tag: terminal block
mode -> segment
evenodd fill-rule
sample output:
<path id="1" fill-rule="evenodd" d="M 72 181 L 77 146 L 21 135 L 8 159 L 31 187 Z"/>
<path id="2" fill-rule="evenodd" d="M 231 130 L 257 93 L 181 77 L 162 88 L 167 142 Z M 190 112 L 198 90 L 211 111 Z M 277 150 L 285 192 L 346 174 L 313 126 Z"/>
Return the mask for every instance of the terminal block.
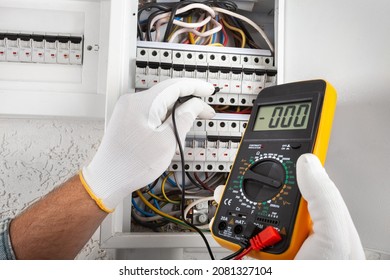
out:
<path id="1" fill-rule="evenodd" d="M 197 203 L 190 211 L 188 217 L 189 215 L 189 221 L 194 225 L 198 226 L 207 225 L 210 221 L 215 213 L 215 207 L 211 204 L 213 203 L 206 201 L 202 201 L 204 202 Z"/>

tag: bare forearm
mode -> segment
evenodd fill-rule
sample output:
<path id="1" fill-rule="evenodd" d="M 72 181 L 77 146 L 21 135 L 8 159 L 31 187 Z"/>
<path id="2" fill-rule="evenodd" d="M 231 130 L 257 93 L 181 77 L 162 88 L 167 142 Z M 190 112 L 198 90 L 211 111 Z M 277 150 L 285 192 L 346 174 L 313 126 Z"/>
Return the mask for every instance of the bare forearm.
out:
<path id="1" fill-rule="evenodd" d="M 96 230 L 107 214 L 98 207 L 85 190 L 80 181 L 78 176 L 74 176 L 65 183 L 53 191 L 13 220 L 10 227 L 10 236 L 17 259 L 74 259 L 78 253 Z"/>

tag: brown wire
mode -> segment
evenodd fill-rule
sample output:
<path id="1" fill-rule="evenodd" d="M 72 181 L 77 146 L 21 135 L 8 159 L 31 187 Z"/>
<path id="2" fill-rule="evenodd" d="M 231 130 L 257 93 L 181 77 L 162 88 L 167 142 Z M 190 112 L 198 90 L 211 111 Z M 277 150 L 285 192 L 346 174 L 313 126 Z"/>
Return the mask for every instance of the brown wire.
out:
<path id="1" fill-rule="evenodd" d="M 214 192 L 208 185 L 201 180 L 197 174 L 198 173 L 194 173 L 194 176 L 197 182 L 205 189 L 211 192 L 212 193 Z"/>

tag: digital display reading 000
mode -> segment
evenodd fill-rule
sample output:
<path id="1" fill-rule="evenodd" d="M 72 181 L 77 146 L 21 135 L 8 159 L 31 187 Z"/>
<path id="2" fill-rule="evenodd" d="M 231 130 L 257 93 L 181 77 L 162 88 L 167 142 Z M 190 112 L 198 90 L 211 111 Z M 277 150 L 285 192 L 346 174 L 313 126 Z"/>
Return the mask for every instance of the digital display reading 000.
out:
<path id="1" fill-rule="evenodd" d="M 256 119 L 254 126 L 254 131 L 286 130 L 293 130 L 306 129 L 307 127 L 310 114 L 311 102 L 301 102 L 299 103 L 292 103 L 280 105 L 260 106 L 259 110 L 257 114 Z"/>

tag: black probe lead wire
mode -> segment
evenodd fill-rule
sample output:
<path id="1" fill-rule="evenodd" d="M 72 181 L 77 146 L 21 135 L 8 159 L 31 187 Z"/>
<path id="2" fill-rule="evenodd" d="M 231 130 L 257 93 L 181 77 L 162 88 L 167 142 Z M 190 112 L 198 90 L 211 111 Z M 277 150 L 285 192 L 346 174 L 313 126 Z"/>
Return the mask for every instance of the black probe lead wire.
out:
<path id="1" fill-rule="evenodd" d="M 245 249 L 244 247 L 241 247 L 239 250 L 233 253 L 232 254 L 225 257 L 220 260 L 230 260 L 242 253 Z"/>
<path id="2" fill-rule="evenodd" d="M 192 228 L 197 231 L 202 238 L 206 246 L 211 259 L 215 260 L 213 253 L 209 244 L 205 236 L 202 231 L 191 223 L 187 221 L 185 217 L 184 218 L 185 202 L 185 164 L 183 148 L 181 144 L 181 142 L 179 134 L 177 129 L 176 118 L 175 114 L 177 106 L 183 102 L 179 98 L 174 104 L 173 108 L 172 109 L 172 116 L 173 128 L 177 144 L 179 148 L 182 169 L 181 173 L 182 177 L 182 185 L 183 191 L 182 189 L 181 211 L 182 219 L 186 224 Z"/>

